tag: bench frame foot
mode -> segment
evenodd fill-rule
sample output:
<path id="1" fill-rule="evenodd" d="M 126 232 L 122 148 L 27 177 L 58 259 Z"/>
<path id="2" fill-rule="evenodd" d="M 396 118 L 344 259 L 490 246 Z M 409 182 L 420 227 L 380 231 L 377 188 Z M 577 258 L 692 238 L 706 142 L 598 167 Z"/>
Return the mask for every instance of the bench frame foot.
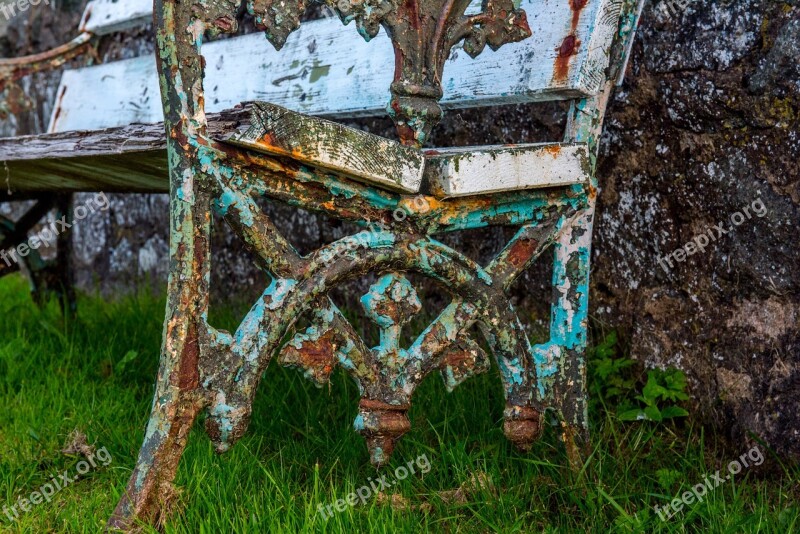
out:
<path id="1" fill-rule="evenodd" d="M 70 254 L 71 230 L 67 229 L 59 233 L 50 231 L 55 236 L 56 256 L 53 260 L 44 260 L 39 253 L 40 245 L 35 248 L 29 248 L 28 254 L 23 256 L 11 251 L 21 244 L 29 242 L 29 234 L 51 210 L 55 210 L 55 219 L 66 217 L 67 222 L 72 223 L 71 202 L 71 195 L 67 194 L 38 195 L 33 198 L 36 202 L 15 223 L 0 215 L 0 252 L 3 252 L 3 258 L 0 262 L 0 277 L 22 270 L 27 274 L 30 283 L 32 299 L 40 308 L 45 306 L 52 297 L 57 298 L 65 319 L 74 319 L 77 310 Z M 32 200 L 27 198 L 19 200 Z"/>

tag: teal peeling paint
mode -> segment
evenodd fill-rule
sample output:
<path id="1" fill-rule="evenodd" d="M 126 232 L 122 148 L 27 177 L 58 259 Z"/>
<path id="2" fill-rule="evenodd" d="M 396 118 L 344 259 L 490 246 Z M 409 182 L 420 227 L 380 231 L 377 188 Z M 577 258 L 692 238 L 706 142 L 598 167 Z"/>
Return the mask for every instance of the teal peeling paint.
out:
<path id="1" fill-rule="evenodd" d="M 363 415 L 359 414 L 355 418 L 353 426 L 356 432 L 361 432 L 365 430 L 365 424 Z"/>
<path id="2" fill-rule="evenodd" d="M 167 130 L 171 193 L 170 289 L 162 368 L 153 413 L 133 479 L 131 498 L 157 502 L 169 477 L 162 474 L 164 459 L 178 455 L 185 444 L 173 437 L 188 430 L 195 413 L 168 414 L 179 409 L 208 408 L 210 421 L 219 431 L 218 450 L 226 450 L 246 426 L 245 415 L 266 365 L 297 317 L 310 310 L 312 302 L 321 305 L 306 333 L 310 340 L 322 336 L 341 313 L 326 302 L 327 291 L 346 278 L 347 261 L 363 272 L 371 268 L 383 275 L 390 268 L 407 269 L 435 279 L 454 294 L 454 300 L 407 350 L 400 346 L 400 330 L 421 305 L 412 287 L 399 272 L 380 279 L 363 303 L 381 329 L 381 345 L 369 350 L 353 333 L 334 349 L 336 360 L 357 379 L 363 402 L 353 427 L 368 438 L 373 462 L 384 464 L 398 435 L 387 436 L 386 428 L 401 423 L 415 388 L 429 371 L 442 371 L 449 390 L 475 370 L 444 363 L 444 354 L 476 324 L 480 324 L 497 360 L 506 390 L 505 420 L 513 426 L 523 417 L 536 418 L 532 397 L 570 418 L 564 422 L 576 428 L 586 426 L 585 384 L 581 375 L 586 338 L 590 249 L 585 238 L 591 234 L 594 199 L 596 153 L 605 102 L 598 96 L 576 102 L 571 111 L 567 137 L 571 141 L 585 141 L 588 146 L 590 183 L 553 192 L 527 192 L 493 195 L 488 206 L 458 200 L 438 202 L 427 214 L 408 213 L 408 227 L 392 224 L 398 233 L 369 231 L 325 247 L 319 254 L 280 263 L 268 287 L 233 335 L 201 327 L 207 322 L 209 268 L 207 211 L 211 208 L 241 224 L 238 228 L 252 246 L 254 224 L 266 222 L 252 196 L 260 194 L 356 220 L 363 212 L 384 221 L 410 197 L 354 183 L 304 168 L 288 177 L 278 177 L 276 167 L 265 181 L 259 181 L 256 171 L 233 164 L 206 136 L 200 51 L 204 29 L 213 34 L 226 25 L 218 24 L 236 5 L 224 0 L 201 0 L 193 5 L 164 0 L 156 17 L 157 54 Z M 551 340 L 532 349 L 504 291 L 519 274 L 510 264 L 527 263 L 525 246 L 514 249 L 513 261 L 494 262 L 486 270 L 428 236 L 435 233 L 495 225 L 527 225 L 530 229 L 547 222 L 552 207 L 583 212 L 557 243 L 553 282 L 558 292 L 551 319 Z M 391 112 L 405 142 L 423 143 L 437 118 L 435 98 L 426 106 L 395 95 Z M 190 327 L 199 327 L 201 392 L 186 371 L 183 348 Z M 398 82 L 439 88 L 442 71 L 426 63 L 401 73 Z M 381 15 L 382 4 L 366 3 L 343 18 L 347 23 L 358 18 L 359 33 L 370 39 L 362 16 L 390 26 L 394 21 Z M 256 16 L 276 41 L 285 38 L 295 18 L 279 11 Z M 414 32 L 388 32 L 410 52 L 430 63 L 429 42 Z M 624 2 L 621 35 L 627 34 L 634 2 Z M 524 38 L 524 30 L 508 36 L 494 35 L 489 44 Z M 499 10 L 511 22 L 520 0 Z M 458 14 L 445 20 L 445 36 L 463 18 Z M 178 391 L 178 378 L 192 381 L 191 389 Z M 280 254 L 295 254 L 289 245 Z M 125 515 L 132 518 L 129 502 Z M 311 72 L 312 79 L 325 72 Z M 298 337 L 293 345 L 301 351 Z"/>
<path id="3" fill-rule="evenodd" d="M 222 443 L 229 443 L 231 434 L 233 431 L 233 424 L 230 415 L 236 410 L 232 407 L 223 403 L 214 404 L 210 410 L 209 415 L 216 420 L 217 426 L 221 433 L 220 439 Z"/>

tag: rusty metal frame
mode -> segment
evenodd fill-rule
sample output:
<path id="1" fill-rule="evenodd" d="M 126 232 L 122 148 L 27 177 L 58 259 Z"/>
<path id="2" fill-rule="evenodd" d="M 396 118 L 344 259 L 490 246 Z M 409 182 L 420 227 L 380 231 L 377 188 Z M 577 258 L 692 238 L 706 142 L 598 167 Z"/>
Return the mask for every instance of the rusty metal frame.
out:
<path id="1" fill-rule="evenodd" d="M 30 74 L 58 68 L 62 66 L 68 61 L 84 53 L 89 49 L 93 36 L 90 32 L 83 32 L 69 42 L 45 52 L 14 58 L 0 58 L 0 92 L 10 83 Z"/>
<path id="2" fill-rule="evenodd" d="M 82 32 L 68 43 L 41 53 L 13 58 L 0 58 L 0 118 L 17 113 L 24 108 L 27 98 L 15 83 L 26 76 L 59 68 L 69 61 L 91 50 L 94 36 L 91 32 Z M 77 309 L 70 258 L 70 231 L 58 234 L 56 259 L 44 261 L 35 249 L 27 258 L 22 259 L 29 277 L 32 295 L 37 305 L 42 306 L 53 296 L 59 299 L 64 317 L 74 317 Z M 33 197 L 38 202 L 24 214 L 16 223 L 4 218 L 0 220 L 0 250 L 19 245 L 27 239 L 27 234 L 47 212 L 56 209 L 59 219 L 62 215 L 71 217 L 71 195 L 56 195 L 46 194 Z M 0 264 L 0 277 L 19 271 L 19 265 L 8 266 Z M 10 194 L 0 194 L 0 202 L 30 200 L 24 196 L 13 199 Z M 16 97 L 9 98 L 12 88 L 17 88 Z"/>
<path id="3" fill-rule="evenodd" d="M 196 416 L 206 411 L 206 430 L 219 453 L 227 450 L 246 432 L 258 384 L 273 355 L 323 385 L 337 364 L 353 377 L 363 394 L 354 428 L 365 436 L 374 464 L 386 462 L 398 438 L 410 429 L 407 413 L 415 387 L 431 372 L 440 371 L 449 390 L 488 367 L 488 356 L 467 331 L 476 324 L 497 362 L 506 397 L 504 432 L 522 450 L 541 434 L 544 410 L 553 410 L 560 420 L 571 461 L 577 465 L 587 440 L 585 364 L 590 243 L 597 183 L 594 174 L 597 145 L 611 82 L 596 97 L 572 103 L 565 140 L 587 143 L 591 150 L 591 178 L 586 184 L 554 190 L 527 191 L 441 201 L 431 196 L 394 193 L 315 171 L 300 164 L 257 155 L 209 138 L 204 109 L 202 43 L 205 35 L 236 31 L 236 0 L 155 1 L 157 56 L 167 132 L 171 199 L 171 265 L 161 362 L 152 411 L 139 457 L 126 490 L 109 523 L 109 528 L 131 530 L 137 521 L 160 523 L 175 496 L 172 482 Z M 354 19 L 367 38 L 382 24 L 392 37 L 399 57 L 390 110 L 404 144 L 420 146 L 439 117 L 441 66 L 451 44 L 466 38 L 467 48 L 477 55 L 485 43 L 495 47 L 526 36 L 524 14 L 505 0 L 485 2 L 483 15 L 464 17 L 464 0 L 418 0 L 398 4 L 388 1 L 356 3 L 338 2 L 335 6 L 345 22 Z M 234 333 L 216 329 L 208 322 L 211 210 L 221 213 L 273 280 Z M 371 229 L 330 244 L 304 257 L 297 252 L 256 204 L 259 195 L 362 223 Z M 531 262 L 550 246 L 555 250 L 551 340 L 532 347 L 506 293 Z M 519 226 L 516 235 L 491 264 L 484 268 L 434 239 L 431 234 L 494 225 Z M 361 301 L 368 316 L 381 330 L 381 344 L 369 348 L 327 296 L 340 283 L 370 273 L 380 276 Z M 404 272 L 427 276 L 452 295 L 452 301 L 410 347 L 400 347 L 399 331 L 420 310 L 420 301 Z M 248 7 L 278 46 L 298 24 L 303 2 L 252 1 Z M 636 8 L 633 0 L 625 3 L 619 40 L 632 36 L 632 27 L 623 21 Z M 310 318 L 310 327 L 284 342 L 303 315 Z M 411 13 L 429 13 L 437 24 L 416 24 Z M 399 210 L 406 214 L 401 223 L 394 215 Z"/>
<path id="4" fill-rule="evenodd" d="M 18 262 L 8 265 L 6 261 L 0 261 L 0 277 L 24 270 L 28 275 L 34 302 L 42 308 L 52 297 L 57 298 L 64 316 L 70 318 L 76 316 L 76 303 L 70 259 L 70 238 L 71 234 L 68 230 L 57 235 L 56 246 L 56 258 L 52 260 L 44 260 L 37 249 L 31 249 L 26 257 L 17 257 Z M 15 221 L 0 215 L 0 252 L 17 247 L 28 240 L 28 234 L 50 211 L 55 210 L 56 218 L 66 217 L 71 223 L 71 195 L 48 194 L 36 197 L 36 202 Z"/>
<path id="5" fill-rule="evenodd" d="M 6 93 L 6 97 L 0 100 L 0 118 L 18 112 L 19 103 L 8 97 L 9 90 L 15 86 L 16 81 L 24 77 L 38 72 L 42 72 L 59 68 L 69 61 L 91 50 L 93 34 L 86 32 L 82 32 L 71 41 L 48 51 L 36 54 L 14 58 L 0 58 L 0 96 Z"/>

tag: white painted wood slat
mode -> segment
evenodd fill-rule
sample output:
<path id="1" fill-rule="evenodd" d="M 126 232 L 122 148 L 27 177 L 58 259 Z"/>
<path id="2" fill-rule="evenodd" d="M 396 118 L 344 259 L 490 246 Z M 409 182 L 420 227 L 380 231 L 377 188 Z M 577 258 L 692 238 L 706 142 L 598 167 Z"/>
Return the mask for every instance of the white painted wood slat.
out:
<path id="1" fill-rule="evenodd" d="M 152 22 L 153 16 L 153 0 L 94 0 L 88 3 L 83 15 L 80 29 L 97 35 L 105 35 L 132 28 Z"/>
<path id="2" fill-rule="evenodd" d="M 382 114 L 388 101 L 394 62 L 392 46 L 384 31 L 367 44 L 351 25 L 344 27 L 337 18 L 306 22 L 290 36 L 283 50 L 277 52 L 260 33 L 212 42 L 202 48 L 207 64 L 205 85 L 207 112 L 218 112 L 246 101 L 268 101 L 304 114 L 345 117 Z M 521 0 L 534 35 L 530 39 L 506 45 L 496 52 L 487 49 L 474 61 L 460 48 L 454 49 L 443 73 L 444 108 L 455 108 L 584 97 L 599 91 L 599 75 L 608 64 L 608 50 L 618 23 L 619 0 L 591 0 L 576 14 L 568 0 Z M 154 57 L 147 56 L 64 73 L 50 132 L 99 129 L 141 122 L 152 123 L 163 120 Z M 94 13 L 139 12 L 142 0 L 95 0 L 90 6 Z M 95 33 L 119 27 L 119 20 L 95 14 L 88 17 L 88 25 L 96 15 Z M 559 58 L 568 48 L 573 54 Z"/>
<path id="3" fill-rule="evenodd" d="M 546 144 L 470 147 L 438 149 L 426 151 L 426 163 L 425 176 L 432 193 L 439 198 L 449 198 L 518 190 L 570 185 L 584 183 L 588 178 L 589 160 L 587 144 Z"/>

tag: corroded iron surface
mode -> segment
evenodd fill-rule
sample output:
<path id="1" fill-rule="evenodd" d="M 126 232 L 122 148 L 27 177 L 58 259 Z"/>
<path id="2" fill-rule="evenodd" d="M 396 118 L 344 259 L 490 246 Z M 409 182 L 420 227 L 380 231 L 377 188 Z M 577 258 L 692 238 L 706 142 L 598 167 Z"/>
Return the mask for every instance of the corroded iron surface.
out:
<path id="1" fill-rule="evenodd" d="M 88 33 L 82 33 L 70 42 L 42 53 L 16 58 L 0 58 L 0 92 L 4 89 L 8 83 L 12 82 L 32 73 L 58 68 L 67 61 L 85 52 L 91 43 L 92 35 Z"/>
<path id="2" fill-rule="evenodd" d="M 48 51 L 38 54 L 16 58 L 0 58 L 0 110 L 0 119 L 12 114 L 18 113 L 26 107 L 25 96 L 14 82 L 26 76 L 35 73 L 60 68 L 68 61 L 84 53 L 90 48 L 92 35 L 88 33 L 82 33 L 70 42 Z"/>
<path id="3" fill-rule="evenodd" d="M 562 421 L 572 451 L 576 434 L 585 434 L 585 351 L 591 228 L 597 182 L 569 185 L 552 191 L 533 191 L 441 201 L 433 197 L 397 193 L 322 174 L 294 162 L 253 153 L 210 139 L 205 115 L 201 47 L 205 35 L 235 31 L 237 2 L 230 0 L 157 0 L 155 12 L 158 63 L 167 132 L 171 201 L 171 270 L 161 363 L 152 413 L 136 467 L 109 526 L 131 530 L 136 520 L 159 522 L 175 494 L 172 483 L 191 428 L 199 413 L 206 412 L 206 429 L 219 453 L 228 450 L 246 431 L 252 412 L 252 402 L 265 369 L 276 354 L 283 364 L 297 368 L 318 385 L 324 385 L 337 365 L 353 377 L 362 395 L 354 428 L 365 437 L 374 464 L 385 464 L 398 438 L 411 429 L 407 413 L 416 387 L 432 372 L 441 372 L 448 390 L 487 368 L 490 353 L 497 364 L 506 400 L 504 432 L 515 445 L 524 450 L 541 434 L 544 410 L 553 409 Z M 336 4 L 345 21 L 353 19 L 368 38 L 383 24 L 392 36 L 398 52 L 395 119 L 406 144 L 420 144 L 437 116 L 441 62 L 453 44 L 465 38 L 470 53 L 526 36 L 525 16 L 510 4 L 485 2 L 483 16 L 464 17 L 465 2 L 439 4 L 411 1 L 404 3 Z M 224 217 L 272 280 L 234 333 L 215 328 L 208 320 L 210 264 L 209 238 L 212 209 Z M 364 224 L 365 231 L 329 244 L 306 256 L 300 255 L 255 202 L 261 195 Z M 550 341 L 532 347 L 507 293 L 524 270 L 549 247 L 555 250 L 553 315 Z M 431 237 L 435 233 L 501 224 L 519 227 L 517 234 L 486 268 Z M 380 276 L 361 301 L 368 316 L 380 329 L 380 345 L 369 348 L 327 295 L 343 282 L 372 273 Z M 401 330 L 423 305 L 405 273 L 414 273 L 431 279 L 452 296 L 450 304 L 406 347 L 401 342 Z M 593 175 L 596 147 L 610 85 L 597 99 L 577 102 L 571 113 L 566 141 L 586 143 L 591 152 L 588 173 Z M 303 3 L 254 0 L 248 7 L 278 46 L 297 25 Z M 476 326 L 488 351 L 470 336 Z M 294 326 L 305 316 L 310 326 L 299 332 Z"/>

